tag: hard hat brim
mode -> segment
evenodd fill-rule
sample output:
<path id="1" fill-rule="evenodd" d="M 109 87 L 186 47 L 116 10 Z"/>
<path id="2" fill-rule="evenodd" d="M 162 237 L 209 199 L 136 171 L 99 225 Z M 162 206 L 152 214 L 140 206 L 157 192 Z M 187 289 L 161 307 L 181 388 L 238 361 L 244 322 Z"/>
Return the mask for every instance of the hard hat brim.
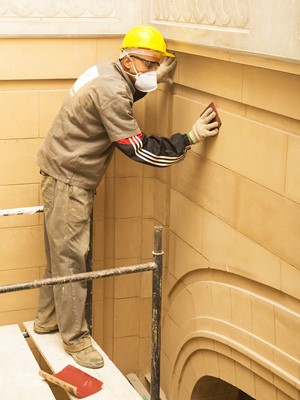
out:
<path id="1" fill-rule="evenodd" d="M 165 54 L 161 54 L 166 57 L 170 57 L 174 58 L 176 56 L 174 54 L 167 52 L 163 53 Z"/>

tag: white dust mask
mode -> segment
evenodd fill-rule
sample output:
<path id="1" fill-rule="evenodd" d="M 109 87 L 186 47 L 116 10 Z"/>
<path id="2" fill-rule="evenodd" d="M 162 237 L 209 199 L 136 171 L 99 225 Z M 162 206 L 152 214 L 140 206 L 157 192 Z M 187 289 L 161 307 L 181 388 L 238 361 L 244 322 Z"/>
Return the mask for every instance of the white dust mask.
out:
<path id="1" fill-rule="evenodd" d="M 135 83 L 135 88 L 142 92 L 149 92 L 153 91 L 157 89 L 157 76 L 156 71 L 151 71 L 143 73 L 138 73 L 137 76 Z"/>

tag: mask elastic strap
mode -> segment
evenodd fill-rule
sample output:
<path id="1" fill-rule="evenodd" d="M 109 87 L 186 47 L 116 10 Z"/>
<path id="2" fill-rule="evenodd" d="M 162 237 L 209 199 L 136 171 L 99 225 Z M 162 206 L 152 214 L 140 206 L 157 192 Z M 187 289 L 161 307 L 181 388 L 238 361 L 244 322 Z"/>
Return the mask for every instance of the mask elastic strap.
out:
<path id="1" fill-rule="evenodd" d="M 132 62 L 133 67 L 135 72 L 135 74 L 133 74 L 129 72 L 123 71 L 125 72 L 129 75 L 136 77 L 137 77 L 141 74 L 136 70 L 136 68 L 133 61 L 132 60 L 132 59 L 128 53 L 123 49 L 122 50 L 125 54 L 125 55 L 129 57 Z"/>

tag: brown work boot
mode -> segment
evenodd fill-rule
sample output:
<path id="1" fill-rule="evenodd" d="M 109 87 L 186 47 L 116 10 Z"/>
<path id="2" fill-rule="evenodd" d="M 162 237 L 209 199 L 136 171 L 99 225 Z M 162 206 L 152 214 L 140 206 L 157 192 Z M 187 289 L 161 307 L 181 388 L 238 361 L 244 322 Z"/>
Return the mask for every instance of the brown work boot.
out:
<path id="1" fill-rule="evenodd" d="M 45 327 L 37 325 L 34 321 L 34 332 L 38 334 L 47 334 L 54 333 L 58 331 L 58 327 L 57 325 L 53 327 Z"/>
<path id="2" fill-rule="evenodd" d="M 104 366 L 104 362 L 103 358 L 100 354 L 94 347 L 90 346 L 86 348 L 77 352 L 68 352 L 78 364 L 84 367 L 95 369 L 100 368 Z"/>

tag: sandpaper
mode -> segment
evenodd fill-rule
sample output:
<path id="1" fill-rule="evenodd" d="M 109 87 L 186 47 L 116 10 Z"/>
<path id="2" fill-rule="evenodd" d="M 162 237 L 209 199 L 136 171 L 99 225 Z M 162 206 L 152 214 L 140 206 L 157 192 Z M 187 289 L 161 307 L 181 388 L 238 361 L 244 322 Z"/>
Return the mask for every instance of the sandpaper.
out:
<path id="1" fill-rule="evenodd" d="M 211 102 L 204 110 L 201 114 L 200 116 L 204 114 L 203 113 L 209 108 L 212 108 L 213 110 L 216 114 L 216 117 L 209 123 L 218 122 L 218 130 L 221 127 L 222 123 L 222 122 L 218 113 L 215 105 L 214 102 Z"/>

